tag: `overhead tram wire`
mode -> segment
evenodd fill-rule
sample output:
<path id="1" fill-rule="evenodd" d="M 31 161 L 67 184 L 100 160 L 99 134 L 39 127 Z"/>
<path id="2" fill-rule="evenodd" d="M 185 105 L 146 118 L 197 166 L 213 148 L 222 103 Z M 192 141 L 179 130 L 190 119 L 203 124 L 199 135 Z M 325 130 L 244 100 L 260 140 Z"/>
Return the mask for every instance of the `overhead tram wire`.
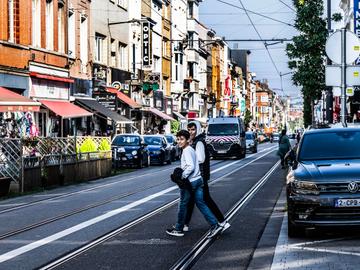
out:
<path id="1" fill-rule="evenodd" d="M 282 21 L 265 15 L 257 12 L 252 11 L 247 9 L 242 5 L 242 7 L 237 5 L 232 4 L 228 2 L 221 0 L 215 0 L 219 2 L 230 6 L 241 10 L 244 10 L 248 17 L 249 17 L 248 14 L 249 13 L 265 18 L 274 21 L 287 25 L 291 27 L 295 27 L 294 25 L 287 22 Z"/>
<path id="2" fill-rule="evenodd" d="M 277 72 L 281 79 L 281 74 L 276 65 L 268 48 L 267 49 L 267 45 L 265 41 L 263 43 L 269 56 L 271 61 L 275 68 Z M 253 27 L 259 38 L 259 39 L 263 39 L 262 38 L 259 32 L 256 27 L 247 11 L 245 11 L 246 14 Z M 244 9 L 245 9 L 244 4 L 243 6 L 242 0 L 239 0 L 239 2 Z"/>
<path id="3" fill-rule="evenodd" d="M 296 10 L 292 7 L 286 3 L 282 0 L 277 0 L 280 2 L 294 12 L 296 12 Z"/>

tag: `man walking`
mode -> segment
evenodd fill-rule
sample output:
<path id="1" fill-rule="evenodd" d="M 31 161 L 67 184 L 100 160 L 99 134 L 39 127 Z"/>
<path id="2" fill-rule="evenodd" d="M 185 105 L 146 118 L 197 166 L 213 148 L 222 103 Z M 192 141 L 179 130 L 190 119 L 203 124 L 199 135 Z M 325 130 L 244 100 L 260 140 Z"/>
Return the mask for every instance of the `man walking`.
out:
<path id="1" fill-rule="evenodd" d="M 182 148 L 183 152 L 181 158 L 182 179 L 189 179 L 191 187 L 191 191 L 185 188 L 180 190 L 180 198 L 178 212 L 177 222 L 174 228 L 166 230 L 166 233 L 170 235 L 179 237 L 184 235 L 183 229 L 185 221 L 188 203 L 191 196 L 193 196 L 196 204 L 200 211 L 211 226 L 211 229 L 208 237 L 212 237 L 223 229 L 214 215 L 205 203 L 203 193 L 203 181 L 200 172 L 199 166 L 195 152 L 193 148 L 189 144 L 190 135 L 188 131 L 182 130 L 177 133 L 178 144 Z"/>
<path id="2" fill-rule="evenodd" d="M 206 204 L 216 217 L 220 223 L 223 228 L 223 231 L 229 228 L 230 224 L 225 220 L 223 215 L 221 211 L 213 200 L 210 195 L 209 189 L 208 182 L 210 178 L 210 155 L 208 150 L 206 146 L 205 137 L 201 131 L 201 127 L 200 123 L 196 121 L 192 121 L 187 126 L 190 136 L 191 145 L 195 150 L 201 174 L 204 184 L 203 188 L 204 200 Z M 188 206 L 187 215 L 185 221 L 184 231 L 189 231 L 189 225 L 192 215 L 194 207 L 194 198 L 192 197 L 189 202 Z"/>

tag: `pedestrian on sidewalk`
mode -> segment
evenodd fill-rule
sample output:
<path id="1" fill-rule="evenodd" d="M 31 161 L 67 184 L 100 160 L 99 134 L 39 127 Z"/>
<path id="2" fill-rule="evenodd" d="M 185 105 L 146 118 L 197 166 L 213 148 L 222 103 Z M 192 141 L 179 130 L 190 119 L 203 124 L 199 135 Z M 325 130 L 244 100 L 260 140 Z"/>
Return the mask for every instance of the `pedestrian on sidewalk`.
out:
<path id="1" fill-rule="evenodd" d="M 187 179 L 190 183 L 191 187 L 191 191 L 186 188 L 180 188 L 180 198 L 178 212 L 177 221 L 176 225 L 172 228 L 166 230 L 166 233 L 170 235 L 179 237 L 184 235 L 183 229 L 185 221 L 188 203 L 191 196 L 194 196 L 195 202 L 196 205 L 207 221 L 211 225 L 211 229 L 208 237 L 212 237 L 223 229 L 214 215 L 205 203 L 203 193 L 203 181 L 200 172 L 199 165 L 197 159 L 196 154 L 193 148 L 189 144 L 190 134 L 187 130 L 182 130 L 177 133 L 177 138 L 179 146 L 183 151 L 181 158 L 182 179 Z"/>
<path id="2" fill-rule="evenodd" d="M 282 130 L 281 135 L 279 139 L 279 148 L 277 152 L 278 155 L 280 156 L 282 169 L 285 169 L 285 156 L 290 149 L 291 149 L 291 145 L 289 139 L 286 134 L 286 130 Z"/>
<path id="3" fill-rule="evenodd" d="M 225 231 L 227 229 L 231 226 L 225 219 L 221 211 L 210 195 L 208 183 L 210 179 L 210 155 L 206 145 L 205 139 L 205 135 L 201 131 L 201 124 L 197 121 L 191 121 L 187 126 L 188 130 L 190 134 L 190 141 L 191 145 L 195 151 L 200 170 L 201 175 L 204 183 L 203 188 L 204 200 L 206 204 L 216 217 Z M 189 201 L 185 223 L 183 230 L 186 231 L 185 232 L 189 230 L 189 226 L 193 211 L 195 202 L 193 195 Z"/>

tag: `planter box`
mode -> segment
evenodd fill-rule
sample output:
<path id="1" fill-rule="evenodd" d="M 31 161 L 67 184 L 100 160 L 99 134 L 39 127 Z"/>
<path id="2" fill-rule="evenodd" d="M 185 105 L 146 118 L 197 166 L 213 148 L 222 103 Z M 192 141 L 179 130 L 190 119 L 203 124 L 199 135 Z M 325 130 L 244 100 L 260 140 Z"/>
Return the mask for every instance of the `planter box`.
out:
<path id="1" fill-rule="evenodd" d="M 11 180 L 10 178 L 0 178 L 0 198 L 1 196 L 5 196 L 9 193 L 9 189 Z"/>
<path id="2" fill-rule="evenodd" d="M 76 163 L 75 162 L 66 164 L 63 164 L 62 174 L 60 170 L 60 165 L 51 165 L 45 167 L 46 173 L 46 179 L 41 179 L 41 167 L 29 168 L 24 170 L 24 191 L 29 191 L 35 188 L 39 187 L 43 187 L 60 186 L 66 184 L 78 182 L 82 182 L 110 176 L 111 172 L 112 164 L 112 159 L 97 159 L 95 160 L 81 160 Z"/>

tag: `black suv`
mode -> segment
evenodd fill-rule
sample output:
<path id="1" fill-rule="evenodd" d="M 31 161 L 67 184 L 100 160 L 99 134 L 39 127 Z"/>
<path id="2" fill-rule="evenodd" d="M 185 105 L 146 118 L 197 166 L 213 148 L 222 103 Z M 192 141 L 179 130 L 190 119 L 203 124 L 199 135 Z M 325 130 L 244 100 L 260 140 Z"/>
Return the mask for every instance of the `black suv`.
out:
<path id="1" fill-rule="evenodd" d="M 113 161 L 116 167 L 123 166 L 135 166 L 142 169 L 143 166 L 148 167 L 150 164 L 150 157 L 149 152 L 142 136 L 134 134 L 122 134 L 114 137 L 112 144 L 112 151 Z"/>
<path id="2" fill-rule="evenodd" d="M 359 189 L 360 181 L 360 128 L 328 128 L 326 129 L 314 129 L 306 131 L 301 138 L 292 166 L 287 176 L 288 232 L 289 237 L 295 237 L 303 234 L 306 227 L 334 226 L 360 226 L 360 193 Z"/>

